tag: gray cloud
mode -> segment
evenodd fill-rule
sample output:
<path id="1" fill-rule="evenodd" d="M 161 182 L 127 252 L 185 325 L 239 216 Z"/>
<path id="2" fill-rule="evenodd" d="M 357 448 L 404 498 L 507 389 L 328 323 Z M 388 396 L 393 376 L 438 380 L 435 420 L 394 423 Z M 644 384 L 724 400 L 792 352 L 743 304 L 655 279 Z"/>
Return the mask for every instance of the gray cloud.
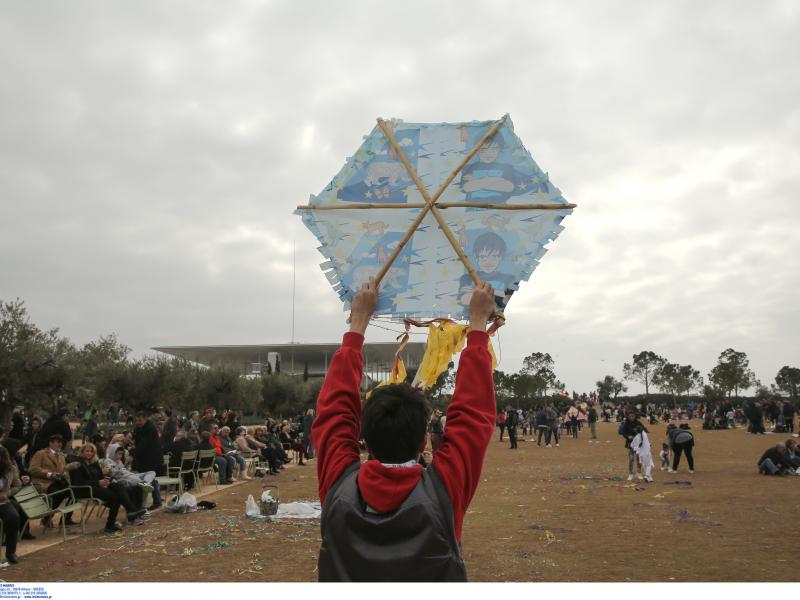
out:
<path id="1" fill-rule="evenodd" d="M 729 346 L 748 352 L 759 377 L 768 382 L 783 363 L 796 364 L 798 223 L 800 94 L 798 23 L 800 12 L 795 2 L 689 2 L 404 3 L 403 8 L 371 2 L 314 3 L 280 2 L 99 4 L 26 2 L 7 7 L 0 28 L 0 266 L 0 298 L 23 297 L 36 323 L 57 327 L 80 343 L 114 330 L 140 354 L 154 345 L 281 342 L 290 338 L 292 242 L 296 242 L 298 340 L 333 340 L 340 334 L 345 316 L 318 268 L 317 242 L 290 211 L 325 186 L 380 116 L 423 121 L 486 119 L 510 112 L 520 137 L 566 197 L 580 205 L 532 278 L 513 298 L 501 339 L 503 369 L 517 370 L 524 355 L 540 349 L 556 356 L 557 372 L 570 388 L 585 390 L 606 373 L 618 375 L 632 353 L 647 347 L 708 372 L 720 351 Z M 375 330 L 374 339 L 392 340 L 392 333 Z"/>

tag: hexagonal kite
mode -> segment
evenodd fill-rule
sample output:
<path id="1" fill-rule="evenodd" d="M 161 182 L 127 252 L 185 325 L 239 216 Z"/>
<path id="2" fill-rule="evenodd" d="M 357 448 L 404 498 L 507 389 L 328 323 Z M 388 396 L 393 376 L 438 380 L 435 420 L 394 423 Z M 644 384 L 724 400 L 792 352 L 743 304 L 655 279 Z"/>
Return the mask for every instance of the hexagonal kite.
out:
<path id="1" fill-rule="evenodd" d="M 355 294 L 371 275 L 381 282 L 376 315 L 395 317 L 444 317 L 464 319 L 474 283 L 479 279 L 490 282 L 495 289 L 498 312 L 502 312 L 521 281 L 527 281 L 546 250 L 544 246 L 564 230 L 560 223 L 576 207 L 566 201 L 515 135 L 511 121 L 507 115 L 496 121 L 428 124 L 381 120 L 328 186 L 296 212 L 321 243 L 319 250 L 326 259 L 320 266 L 347 309 Z"/>

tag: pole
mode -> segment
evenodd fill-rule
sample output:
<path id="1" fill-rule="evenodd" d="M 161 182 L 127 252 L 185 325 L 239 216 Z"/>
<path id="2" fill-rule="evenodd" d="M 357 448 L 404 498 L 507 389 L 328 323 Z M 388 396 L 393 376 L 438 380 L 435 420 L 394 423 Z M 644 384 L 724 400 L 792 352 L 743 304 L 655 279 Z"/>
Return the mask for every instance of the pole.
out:
<path id="1" fill-rule="evenodd" d="M 292 291 L 292 313 L 291 336 L 291 343 L 294 344 L 295 342 L 295 302 L 296 280 L 296 249 L 295 240 L 293 240 L 293 268 Z"/>

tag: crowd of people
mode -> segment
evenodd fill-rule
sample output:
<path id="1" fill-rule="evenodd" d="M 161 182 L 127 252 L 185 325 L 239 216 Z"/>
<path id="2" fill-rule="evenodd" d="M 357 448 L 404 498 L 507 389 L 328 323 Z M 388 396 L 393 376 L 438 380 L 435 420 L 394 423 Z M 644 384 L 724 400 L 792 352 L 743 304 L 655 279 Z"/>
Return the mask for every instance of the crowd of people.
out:
<path id="1" fill-rule="evenodd" d="M 181 419 L 169 409 L 120 415 L 117 411 L 104 415 L 112 421 L 101 421 L 97 409 L 89 409 L 82 415 L 81 424 L 73 429 L 70 409 L 62 408 L 45 420 L 35 414 L 28 419 L 23 408 L 13 412 L 11 429 L 7 433 L 0 428 L 0 512 L 6 544 L 6 562 L 17 563 L 17 539 L 34 539 L 23 510 L 14 496 L 26 486 L 32 485 L 38 493 L 45 494 L 51 510 L 62 509 L 63 527 L 75 527 L 71 502 L 89 499 L 108 508 L 104 531 L 111 534 L 123 528 L 117 519 L 123 507 L 128 525 L 143 525 L 150 517 L 150 512 L 161 508 L 163 502 L 157 478 L 171 473 L 169 467 L 179 467 L 185 453 L 212 449 L 215 475 L 219 485 L 231 485 L 235 479 L 250 480 L 249 465 L 258 465 L 252 470 L 253 476 L 277 476 L 295 457 L 301 467 L 316 455 L 310 436 L 314 410 L 290 420 L 267 419 L 263 425 L 243 426 L 235 412 L 206 409 L 202 415 L 196 411 Z M 195 478 L 197 470 L 182 473 L 182 489 L 190 490 L 200 483 Z M 44 528 L 54 527 L 52 516 L 42 519 Z M 148 506 L 147 499 L 151 494 L 153 502 Z"/>
<path id="2" fill-rule="evenodd" d="M 762 402 L 750 399 L 738 406 L 729 401 L 717 403 L 696 403 L 692 401 L 683 406 L 659 409 L 655 403 L 622 404 L 615 406 L 609 402 L 601 402 L 594 394 L 573 395 L 572 400 L 558 407 L 555 403 L 545 403 L 528 410 L 515 409 L 509 405 L 496 413 L 495 421 L 501 443 L 507 435 L 510 449 L 517 449 L 519 440 L 529 435 L 538 446 L 559 447 L 564 435 L 576 439 L 587 425 L 593 441 L 597 439 L 597 421 L 618 423 L 618 434 L 623 437 L 627 455 L 627 480 L 653 481 L 652 471 L 655 466 L 646 424 L 667 423 L 666 437 L 659 448 L 660 470 L 676 474 L 684 455 L 690 475 L 694 473 L 694 454 L 695 438 L 688 420 L 700 419 L 703 430 L 735 429 L 740 428 L 751 434 L 778 433 L 794 433 L 797 414 L 796 406 L 789 400 L 777 398 Z M 800 474 L 800 452 L 793 437 L 767 449 L 758 461 L 758 472 L 768 475 Z M 432 418 L 432 424 L 441 419 L 441 413 L 437 411 Z M 443 428 L 439 427 L 436 439 L 440 445 Z"/>

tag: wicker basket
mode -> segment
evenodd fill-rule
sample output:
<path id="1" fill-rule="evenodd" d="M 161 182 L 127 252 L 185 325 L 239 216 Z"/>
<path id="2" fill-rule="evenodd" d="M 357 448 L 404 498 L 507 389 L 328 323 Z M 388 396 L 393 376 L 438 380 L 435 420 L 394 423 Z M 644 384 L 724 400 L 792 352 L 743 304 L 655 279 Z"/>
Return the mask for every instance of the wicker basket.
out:
<path id="1" fill-rule="evenodd" d="M 277 485 L 265 485 L 262 489 L 262 496 L 264 491 L 270 490 L 274 490 L 274 492 L 269 492 L 273 499 L 269 501 L 260 500 L 260 514 L 266 516 L 272 516 L 276 514 L 279 506 L 279 494 Z"/>

